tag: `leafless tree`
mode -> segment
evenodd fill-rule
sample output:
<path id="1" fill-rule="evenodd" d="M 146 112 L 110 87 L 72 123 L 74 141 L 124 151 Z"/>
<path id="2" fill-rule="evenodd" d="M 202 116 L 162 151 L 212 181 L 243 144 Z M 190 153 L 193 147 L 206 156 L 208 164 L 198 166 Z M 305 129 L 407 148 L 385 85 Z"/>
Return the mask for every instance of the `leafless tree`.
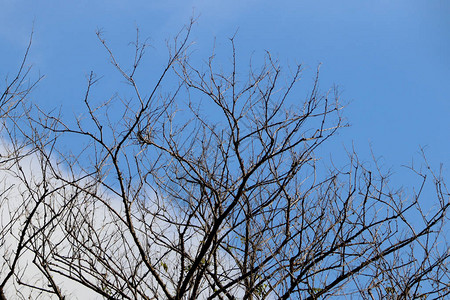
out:
<path id="1" fill-rule="evenodd" d="M 26 118 L 27 114 L 24 104 L 35 86 L 43 77 L 39 76 L 33 81 L 29 79 L 32 66 L 27 66 L 27 59 L 32 43 L 32 34 L 22 60 L 16 74 L 12 78 L 6 77 L 0 100 L 1 153 L 0 158 L 1 185 L 0 204 L 1 221 L 0 230 L 0 251 L 1 255 L 0 266 L 0 299 L 6 299 L 5 293 L 6 289 L 19 296 L 24 297 L 17 285 L 22 285 L 22 278 L 29 269 L 26 265 L 31 262 L 27 253 L 32 241 L 49 224 L 41 223 L 36 228 L 36 221 L 40 219 L 40 214 L 47 198 L 58 189 L 50 186 L 51 182 L 47 180 L 47 169 L 49 165 L 42 157 L 38 157 L 40 152 L 37 146 L 39 142 L 43 148 L 50 145 L 43 135 L 36 135 L 31 131 L 22 130 L 30 120 Z"/>
<path id="2" fill-rule="evenodd" d="M 345 167 L 325 167 L 316 153 L 344 126 L 338 92 L 334 89 L 324 93 L 320 92 L 318 71 L 307 97 L 297 90 L 303 67 L 285 71 L 268 52 L 263 63 L 243 70 L 238 63 L 234 37 L 230 39 L 230 62 L 224 66 L 217 63 L 215 53 L 199 67 L 189 40 L 192 23 L 178 34 L 169 47 L 168 60 L 153 86 L 138 84 L 137 71 L 146 48 L 137 35 L 132 66 L 123 68 L 99 32 L 99 38 L 116 70 L 123 76 L 128 88 L 122 98 L 98 101 L 90 96 L 97 80 L 94 73 L 89 74 L 84 104 L 86 113 L 74 122 L 32 106 L 22 110 L 21 123 L 15 122 L 10 112 L 4 115 L 14 145 L 25 145 L 9 155 L 8 162 L 19 170 L 14 173 L 23 183 L 19 210 L 11 211 L 6 203 L 11 200 L 2 194 L 2 213 L 9 212 L 11 222 L 2 226 L 2 244 L 12 239 L 18 249 L 3 256 L 0 291 L 12 283 L 19 290 L 24 287 L 45 297 L 70 298 L 70 284 L 76 284 L 101 297 L 113 299 L 326 299 L 334 297 L 372 299 L 442 298 L 450 294 L 449 247 L 445 239 L 449 194 L 439 174 L 411 167 L 421 181 L 416 190 L 408 194 L 401 189 L 391 187 L 388 174 L 376 165 L 371 169 L 359 160 L 356 151 L 350 151 Z M 22 252 L 27 252 L 39 279 L 28 279 L 25 275 L 28 265 L 14 266 L 22 258 Z M 23 173 L 21 165 L 29 155 L 40 166 L 39 175 Z M 430 179 L 437 189 L 434 199 L 421 199 L 423 187 Z M 70 153 L 65 146 L 74 140 L 77 144 Z M 18 97 L 8 88 L 3 97 Z M 2 172 L 12 172 L 4 159 Z"/>

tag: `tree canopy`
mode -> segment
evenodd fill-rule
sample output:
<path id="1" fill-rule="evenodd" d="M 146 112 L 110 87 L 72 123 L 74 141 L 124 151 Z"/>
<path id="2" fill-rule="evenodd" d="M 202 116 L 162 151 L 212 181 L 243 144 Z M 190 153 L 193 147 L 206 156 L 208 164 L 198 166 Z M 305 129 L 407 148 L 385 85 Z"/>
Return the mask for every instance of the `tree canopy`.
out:
<path id="1" fill-rule="evenodd" d="M 445 238 L 449 199 L 444 180 L 424 162 L 425 168 L 410 167 L 422 183 L 410 194 L 390 185 L 389 174 L 374 164 L 370 167 L 359 159 L 356 150 L 349 151 L 344 167 L 322 164 L 318 155 L 346 124 L 338 91 L 334 88 L 323 92 L 319 87 L 319 70 L 305 98 L 297 89 L 303 70 L 301 65 L 283 67 L 268 51 L 261 63 L 251 62 L 246 70 L 236 62 L 236 37 L 229 38 L 229 60 L 218 62 L 214 52 L 199 64 L 189 36 L 193 26 L 191 22 L 168 45 L 167 61 L 152 84 L 138 84 L 139 68 L 148 46 L 136 38 L 133 65 L 123 67 L 99 31 L 98 38 L 111 62 L 125 83 L 110 89 L 125 89 L 130 97 L 91 97 L 98 78 L 93 71 L 88 77 L 84 99 L 79 99 L 85 113 L 72 120 L 56 111 L 46 111 L 32 102 L 32 90 L 41 78 L 31 82 L 26 60 L 31 43 L 15 77 L 6 81 L 0 100 L 3 148 L 0 163 L 2 223 L 1 227 L 0 292 L 2 299 L 22 298 L 67 299 L 77 295 L 76 289 L 107 299 L 322 299 L 356 296 L 365 299 L 441 298 L 449 294 L 449 247 Z M 423 199 L 422 188 L 430 180 L 436 187 L 435 197 Z"/>

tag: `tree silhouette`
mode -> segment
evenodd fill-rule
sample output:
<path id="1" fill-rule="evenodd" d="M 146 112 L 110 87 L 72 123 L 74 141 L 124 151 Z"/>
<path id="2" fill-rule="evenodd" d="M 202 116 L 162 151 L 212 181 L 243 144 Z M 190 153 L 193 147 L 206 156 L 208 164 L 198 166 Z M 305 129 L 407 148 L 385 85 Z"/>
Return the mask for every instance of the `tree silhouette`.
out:
<path id="1" fill-rule="evenodd" d="M 389 178 L 377 165 L 370 169 L 358 159 L 356 151 L 349 152 L 346 167 L 324 167 L 316 153 L 344 126 L 339 95 L 335 88 L 323 94 L 319 88 L 319 71 L 306 98 L 299 96 L 297 86 L 302 74 L 301 64 L 286 72 L 267 51 L 263 64 L 242 71 L 236 61 L 235 37 L 230 39 L 230 63 L 223 67 L 213 54 L 198 67 L 189 40 L 192 22 L 174 38 L 168 49 L 168 61 L 153 86 L 138 85 L 136 75 L 147 46 L 136 39 L 133 65 L 123 69 L 99 32 L 97 36 L 134 97 L 96 102 L 90 98 L 98 78 L 90 73 L 84 99 L 85 113 L 74 121 L 29 104 L 26 99 L 34 84 L 23 86 L 28 74 L 23 63 L 16 78 L 7 85 L 1 99 L 5 154 L 0 162 L 4 188 L 1 200 L 2 215 L 0 291 L 2 296 L 15 293 L 24 299 L 31 295 L 63 299 L 70 296 L 70 286 L 82 287 L 92 294 L 109 299 L 319 299 L 356 296 L 366 299 L 399 299 L 441 297 L 449 294 L 448 245 L 445 241 L 445 223 L 449 204 L 448 192 L 442 179 L 429 168 L 424 172 L 411 168 L 423 182 L 412 195 L 390 187 Z M 425 211 L 421 196 L 423 187 L 430 177 L 436 187 L 436 195 L 431 209 Z M 78 143 L 69 153 L 66 146 L 69 141 Z M 23 169 L 33 165 L 31 173 Z"/>

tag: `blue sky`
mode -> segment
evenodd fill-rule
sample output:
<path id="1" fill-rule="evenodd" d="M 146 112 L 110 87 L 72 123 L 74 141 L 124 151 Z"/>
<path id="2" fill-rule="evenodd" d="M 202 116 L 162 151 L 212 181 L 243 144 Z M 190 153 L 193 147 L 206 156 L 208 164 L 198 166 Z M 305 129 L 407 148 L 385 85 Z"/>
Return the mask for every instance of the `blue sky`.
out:
<path id="1" fill-rule="evenodd" d="M 25 49 L 34 22 L 35 35 L 29 62 L 34 65 L 34 70 L 47 76 L 32 96 L 33 101 L 50 108 L 62 106 L 65 113 L 76 110 L 84 94 L 87 74 L 92 70 L 104 77 L 98 91 L 108 98 L 118 89 L 112 85 L 114 75 L 106 54 L 94 33 L 100 27 L 115 53 L 123 60 L 131 59 L 132 49 L 126 45 L 134 39 L 136 26 L 140 28 L 142 37 L 148 37 L 153 47 L 148 53 L 145 72 L 151 77 L 153 72 L 166 57 L 165 40 L 173 36 L 193 14 L 200 17 L 192 35 L 197 51 L 206 58 L 209 54 L 215 38 L 217 47 L 229 47 L 227 39 L 238 30 L 236 45 L 242 62 L 268 50 L 285 65 L 301 63 L 305 66 L 305 92 L 308 88 L 316 68 L 321 63 L 321 87 L 325 91 L 334 85 L 340 86 L 342 100 L 348 104 L 344 114 L 352 127 L 343 130 L 335 140 L 341 148 L 355 146 L 365 159 L 370 159 L 370 146 L 377 157 L 382 157 L 386 166 L 396 168 L 418 157 L 420 146 L 426 147 L 428 157 L 435 168 L 442 162 L 448 175 L 450 163 L 450 97 L 448 91 L 450 84 L 450 2 L 442 0 L 406 1 L 331 1 L 234 1 L 116 1 L 24 1 L 0 0 L 0 75 L 4 77 L 15 70 Z"/>

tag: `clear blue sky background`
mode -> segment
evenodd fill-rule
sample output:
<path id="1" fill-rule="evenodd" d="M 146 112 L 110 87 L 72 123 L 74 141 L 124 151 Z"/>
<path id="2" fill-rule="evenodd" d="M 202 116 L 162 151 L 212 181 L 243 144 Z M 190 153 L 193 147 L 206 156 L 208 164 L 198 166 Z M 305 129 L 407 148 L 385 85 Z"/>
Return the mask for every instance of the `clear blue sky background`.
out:
<path id="1" fill-rule="evenodd" d="M 153 70 L 159 70 L 157 61 L 166 59 L 165 39 L 172 36 L 194 15 L 201 15 L 194 29 L 192 40 L 197 42 L 196 48 L 207 57 L 216 36 L 218 47 L 228 47 L 227 39 L 238 29 L 236 44 L 241 57 L 246 59 L 255 51 L 255 57 L 264 50 L 270 51 L 284 64 L 304 63 L 305 69 L 305 83 L 310 81 L 318 64 L 322 63 L 321 87 L 325 91 L 334 84 L 340 86 L 342 99 L 348 104 L 344 114 L 352 127 L 343 130 L 336 140 L 339 145 L 351 148 L 352 140 L 364 159 L 370 159 L 370 145 L 378 157 L 382 155 L 385 166 L 397 168 L 418 157 L 419 146 L 425 146 L 430 160 L 435 168 L 443 161 L 448 175 L 450 166 L 450 133 L 450 1 L 425 0 L 371 1 L 358 0 L 296 1 L 235 1 L 194 0 L 176 1 L 34 1 L 0 0 L 0 73 L 2 77 L 15 70 L 25 49 L 33 23 L 35 34 L 30 61 L 45 78 L 33 95 L 33 101 L 49 107 L 63 106 L 68 110 L 76 110 L 83 97 L 87 74 L 92 70 L 105 77 L 98 90 L 107 98 L 117 90 L 116 86 L 109 85 L 112 70 L 105 52 L 95 36 L 96 28 L 102 28 L 108 41 L 121 59 L 131 59 L 132 49 L 126 44 L 134 39 L 136 26 L 140 27 L 142 36 L 148 37 L 155 48 L 148 51 L 146 72 L 150 78 Z"/>

